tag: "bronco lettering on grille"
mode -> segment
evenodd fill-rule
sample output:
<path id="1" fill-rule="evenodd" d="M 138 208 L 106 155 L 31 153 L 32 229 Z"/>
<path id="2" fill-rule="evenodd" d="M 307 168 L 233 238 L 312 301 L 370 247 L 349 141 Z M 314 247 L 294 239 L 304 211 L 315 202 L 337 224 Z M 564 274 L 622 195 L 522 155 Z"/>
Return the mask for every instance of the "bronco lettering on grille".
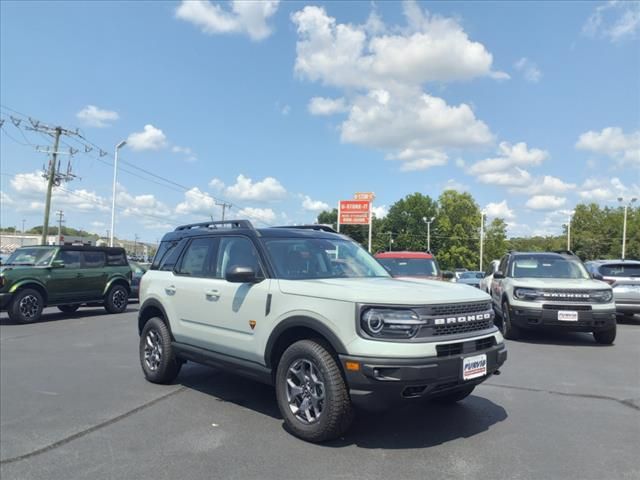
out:
<path id="1" fill-rule="evenodd" d="M 470 315 L 456 317 L 436 318 L 434 320 L 434 324 L 437 325 L 453 324 L 457 324 L 475 321 L 482 320 L 487 320 L 491 318 L 491 313 L 486 313 L 482 314 Z"/>

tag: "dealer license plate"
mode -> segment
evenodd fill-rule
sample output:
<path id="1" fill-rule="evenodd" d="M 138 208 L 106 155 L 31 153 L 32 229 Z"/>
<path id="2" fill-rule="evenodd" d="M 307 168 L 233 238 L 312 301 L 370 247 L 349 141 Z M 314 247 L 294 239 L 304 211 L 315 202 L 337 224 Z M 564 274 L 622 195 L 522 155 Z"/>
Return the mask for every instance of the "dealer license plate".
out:
<path id="1" fill-rule="evenodd" d="M 578 321 L 578 312 L 576 311 L 558 311 L 558 320 L 561 321 Z"/>
<path id="2" fill-rule="evenodd" d="M 484 376 L 487 374 L 487 358 L 486 354 L 469 357 L 464 358 L 462 367 L 463 373 L 463 380 L 468 380 Z"/>

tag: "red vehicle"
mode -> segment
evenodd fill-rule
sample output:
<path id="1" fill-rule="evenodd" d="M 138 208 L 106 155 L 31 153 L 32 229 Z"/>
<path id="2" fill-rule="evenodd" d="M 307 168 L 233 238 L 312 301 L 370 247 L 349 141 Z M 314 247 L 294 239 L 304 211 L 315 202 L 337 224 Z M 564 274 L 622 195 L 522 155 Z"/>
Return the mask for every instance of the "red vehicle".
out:
<path id="1" fill-rule="evenodd" d="M 433 254 L 426 252 L 398 251 L 396 252 L 382 252 L 375 254 L 375 258 L 395 277 L 411 277 L 442 280 L 442 273 Z"/>

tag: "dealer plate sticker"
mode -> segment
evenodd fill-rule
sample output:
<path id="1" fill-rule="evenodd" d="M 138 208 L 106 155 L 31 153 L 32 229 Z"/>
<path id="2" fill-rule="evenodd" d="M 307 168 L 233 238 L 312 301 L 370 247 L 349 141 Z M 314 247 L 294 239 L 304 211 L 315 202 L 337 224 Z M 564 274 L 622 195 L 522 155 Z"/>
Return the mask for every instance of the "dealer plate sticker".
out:
<path id="1" fill-rule="evenodd" d="M 478 356 L 467 357 L 463 359 L 463 380 L 468 380 L 484 376 L 487 374 L 487 358 L 486 354 L 476 355 Z"/>
<path id="2" fill-rule="evenodd" d="M 578 321 L 578 312 L 576 311 L 558 311 L 558 320 L 561 321 Z"/>

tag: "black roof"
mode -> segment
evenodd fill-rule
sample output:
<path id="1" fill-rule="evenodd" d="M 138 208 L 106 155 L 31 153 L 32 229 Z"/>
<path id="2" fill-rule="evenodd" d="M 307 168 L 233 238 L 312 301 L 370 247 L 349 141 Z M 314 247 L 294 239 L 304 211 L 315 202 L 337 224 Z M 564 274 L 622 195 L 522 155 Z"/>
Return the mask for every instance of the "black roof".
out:
<path id="1" fill-rule="evenodd" d="M 193 236 L 216 235 L 244 234 L 251 237 L 274 238 L 316 238 L 325 239 L 348 238 L 323 225 L 278 226 L 263 228 L 254 228 L 252 224 L 247 220 L 230 220 L 223 222 L 206 222 L 179 226 L 175 230 L 164 235 L 162 241 L 172 241 Z"/>

